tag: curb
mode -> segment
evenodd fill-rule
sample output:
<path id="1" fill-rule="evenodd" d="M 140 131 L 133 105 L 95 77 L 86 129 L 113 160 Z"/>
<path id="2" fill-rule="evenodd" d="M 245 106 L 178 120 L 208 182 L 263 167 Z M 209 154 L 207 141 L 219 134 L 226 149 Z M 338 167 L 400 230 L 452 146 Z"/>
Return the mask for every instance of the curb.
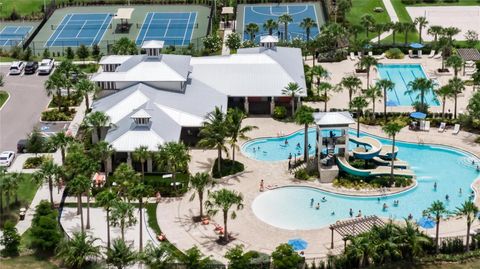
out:
<path id="1" fill-rule="evenodd" d="M 1 107 L 0 105 L 0 111 L 2 111 L 2 110 L 6 105 L 11 97 L 11 94 L 9 93 L 5 90 L 5 91 L 8 95 L 7 99 L 5 101 L 2 105 Z"/>

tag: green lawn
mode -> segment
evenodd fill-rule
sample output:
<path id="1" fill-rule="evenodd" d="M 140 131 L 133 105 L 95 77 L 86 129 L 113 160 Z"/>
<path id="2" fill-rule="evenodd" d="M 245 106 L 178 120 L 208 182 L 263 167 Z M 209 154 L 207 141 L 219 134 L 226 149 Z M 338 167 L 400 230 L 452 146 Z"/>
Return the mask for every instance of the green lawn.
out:
<path id="1" fill-rule="evenodd" d="M 10 198 L 10 208 L 8 211 L 6 208 L 6 195 L 3 196 L 4 214 L 0 222 L 0 226 L 3 225 L 3 220 L 10 219 L 16 223 L 18 219 L 18 209 L 21 207 L 25 207 L 30 204 L 33 199 L 35 195 L 39 185 L 35 184 L 32 180 L 32 174 L 22 174 L 23 179 L 19 181 L 18 196 L 18 203 L 15 203 L 15 196 L 12 194 Z"/>
<path id="2" fill-rule="evenodd" d="M 27 269 L 25 268 L 32 269 L 55 269 L 59 268 L 58 266 L 50 262 L 51 261 L 41 259 L 32 255 L 28 255 L 26 256 L 21 256 L 13 258 L 7 259 L 3 259 L 1 262 L 2 266 L 0 267 L 3 269 Z"/>
<path id="3" fill-rule="evenodd" d="M 385 9 L 382 0 L 352 0 L 352 7 L 350 11 L 347 15 L 347 20 L 352 24 L 360 24 L 361 17 L 366 14 L 371 14 L 375 19 L 376 23 L 386 23 L 390 21 L 388 14 Z M 373 11 L 375 7 L 381 7 L 386 11 L 379 13 Z M 374 33 L 369 33 L 369 39 L 374 38 L 378 34 Z M 364 38 L 366 37 L 364 32 L 359 34 L 359 38 Z"/>
<path id="4" fill-rule="evenodd" d="M 8 98 L 9 94 L 5 91 L 0 91 L 0 108 L 1 108 Z"/>

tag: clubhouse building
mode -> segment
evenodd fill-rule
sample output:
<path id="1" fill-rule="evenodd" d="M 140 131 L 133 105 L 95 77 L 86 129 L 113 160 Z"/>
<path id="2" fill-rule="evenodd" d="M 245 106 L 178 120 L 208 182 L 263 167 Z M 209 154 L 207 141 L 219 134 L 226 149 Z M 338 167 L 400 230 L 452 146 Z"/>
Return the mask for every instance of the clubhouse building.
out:
<path id="1" fill-rule="evenodd" d="M 161 54 L 163 41 L 146 41 L 141 48 L 146 51 L 146 55 L 135 55 L 131 56 L 117 55 L 105 56 L 100 60 L 101 69 L 91 79 L 103 89 L 101 98 L 95 101 L 92 106 L 92 111 L 102 111 L 110 117 L 112 125 L 104 130 L 101 135 L 117 152 L 113 159 L 114 164 L 124 161 L 131 163 L 131 151 L 142 145 L 146 146 L 152 151 L 156 151 L 161 144 L 172 141 L 181 141 L 191 145 L 197 141 L 199 129 L 208 113 L 219 107 L 225 112 L 232 107 L 237 107 L 250 114 L 271 114 L 276 106 L 285 106 L 289 112 L 293 102 L 300 103 L 300 96 L 306 96 L 306 88 L 301 50 L 296 48 L 277 47 L 278 38 L 270 36 L 262 38 L 260 47 L 240 49 L 234 55 L 195 57 L 181 55 Z M 297 83 L 304 91 L 294 100 L 281 92 L 290 82 Z M 152 171 L 152 160 L 147 162 L 147 171 Z M 111 171 L 111 165 L 106 169 Z"/>

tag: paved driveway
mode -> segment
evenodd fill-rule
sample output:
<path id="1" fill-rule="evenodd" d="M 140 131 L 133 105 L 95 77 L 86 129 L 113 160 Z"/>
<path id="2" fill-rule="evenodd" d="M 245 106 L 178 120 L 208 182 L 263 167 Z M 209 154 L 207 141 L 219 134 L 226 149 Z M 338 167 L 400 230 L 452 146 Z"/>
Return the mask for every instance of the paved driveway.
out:
<path id="1" fill-rule="evenodd" d="M 41 113 L 48 105 L 49 99 L 46 95 L 43 85 L 48 76 L 27 75 L 21 76 L 7 76 L 9 67 L 4 65 L 0 65 L 0 73 L 4 73 L 4 86 L 0 89 L 9 92 L 10 98 L 0 112 L 0 151 L 7 150 L 16 150 L 16 144 L 19 139 L 25 138 L 32 129 L 35 124 L 39 121 Z"/>

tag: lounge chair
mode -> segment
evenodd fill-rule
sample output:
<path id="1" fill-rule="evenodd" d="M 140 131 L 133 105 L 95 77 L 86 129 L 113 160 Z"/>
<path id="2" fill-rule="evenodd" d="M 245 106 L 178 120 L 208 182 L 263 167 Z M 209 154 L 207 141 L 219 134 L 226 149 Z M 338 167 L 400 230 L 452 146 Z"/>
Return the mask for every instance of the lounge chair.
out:
<path id="1" fill-rule="evenodd" d="M 368 56 L 373 57 L 373 53 L 374 52 L 370 51 L 368 52 Z"/>
<path id="2" fill-rule="evenodd" d="M 445 131 L 446 123 L 445 122 L 441 122 L 441 123 L 438 129 L 438 132 L 444 132 Z"/>
<path id="3" fill-rule="evenodd" d="M 356 59 L 354 52 L 350 52 L 350 60 L 355 61 Z"/>
<path id="4" fill-rule="evenodd" d="M 457 135 L 459 133 L 460 129 L 460 124 L 455 124 L 454 127 L 454 129 L 452 133 L 453 135 Z"/>
<path id="5" fill-rule="evenodd" d="M 418 58 L 422 58 L 423 54 L 422 56 L 423 53 L 422 50 L 418 50 Z"/>
<path id="6" fill-rule="evenodd" d="M 408 53 L 410 58 L 414 58 L 413 51 L 412 50 L 408 50 Z"/>
<path id="7" fill-rule="evenodd" d="M 424 131 L 429 132 L 430 128 L 430 121 L 425 121 Z"/>
<path id="8" fill-rule="evenodd" d="M 428 58 L 433 58 L 435 55 L 435 50 L 431 50 L 430 55 L 429 53 Z"/>
<path id="9" fill-rule="evenodd" d="M 359 51 L 356 53 L 358 54 L 358 58 L 361 58 L 362 57 L 362 53 L 363 52 Z"/>
<path id="10" fill-rule="evenodd" d="M 385 53 L 380 54 L 382 55 L 376 56 L 374 57 L 378 60 L 386 58 L 385 57 Z"/>
<path id="11" fill-rule="evenodd" d="M 442 57 L 442 52 L 441 51 L 432 58 L 434 59 L 438 59 Z"/>

